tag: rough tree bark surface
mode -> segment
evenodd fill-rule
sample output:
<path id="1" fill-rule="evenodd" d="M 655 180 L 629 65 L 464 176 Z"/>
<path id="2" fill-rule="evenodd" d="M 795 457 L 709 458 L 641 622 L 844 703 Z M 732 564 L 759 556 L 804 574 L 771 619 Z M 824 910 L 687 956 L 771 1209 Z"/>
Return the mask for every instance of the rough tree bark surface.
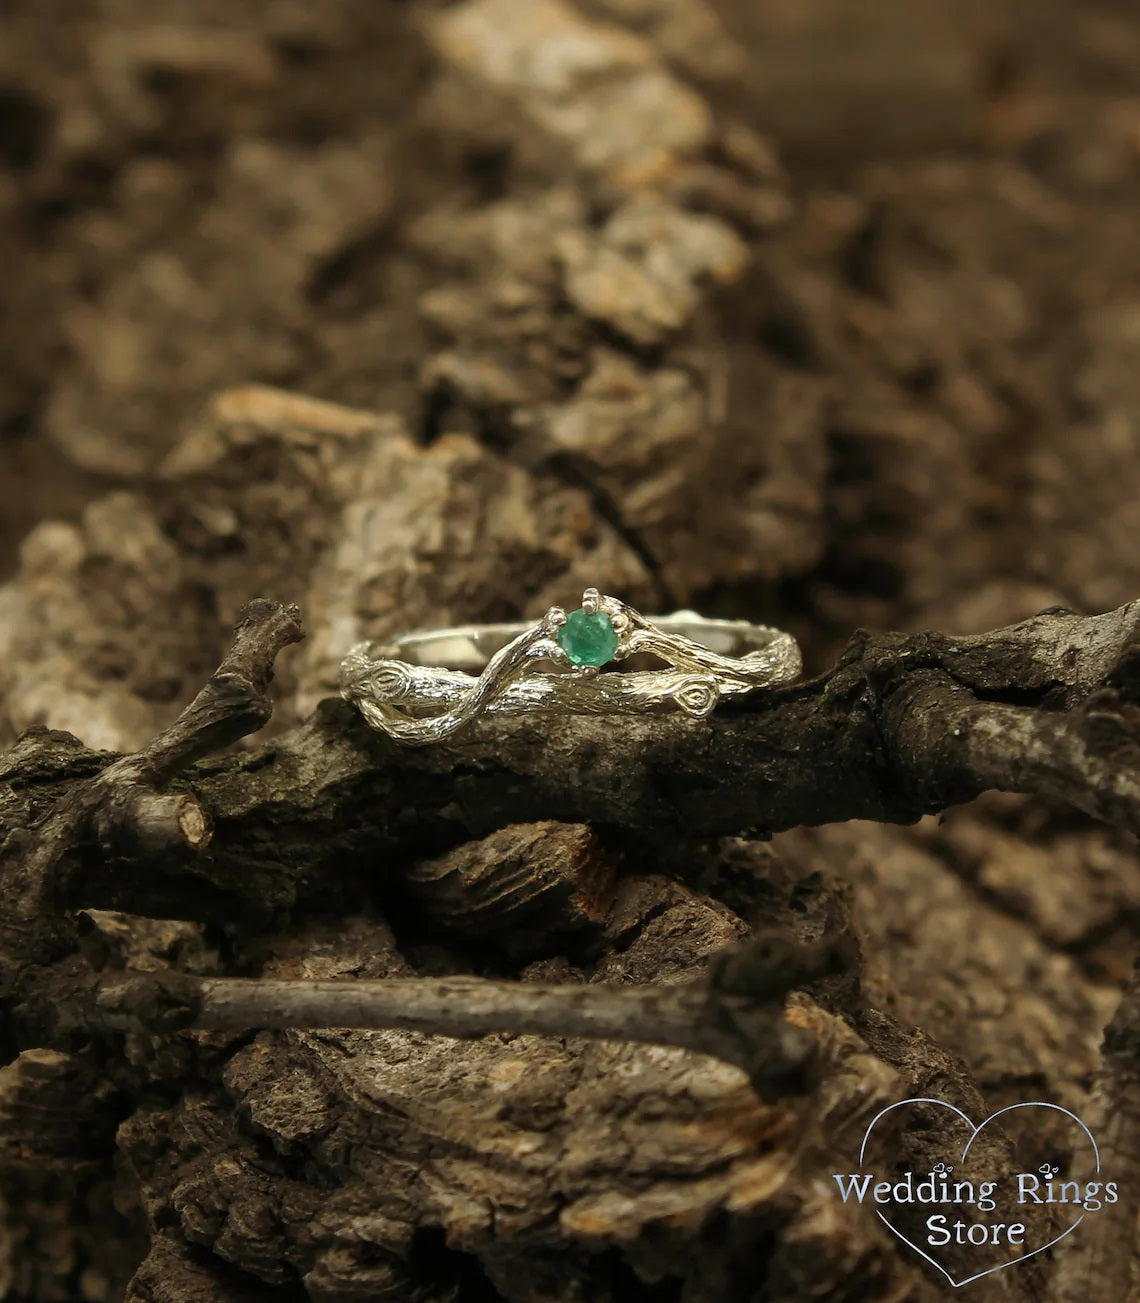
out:
<path id="1" fill-rule="evenodd" d="M 952 1291 L 866 1209 L 839 1201 L 829 1173 L 852 1170 L 868 1121 L 898 1098 L 935 1095 L 977 1118 L 1026 1099 L 1052 1100 L 1085 1116 L 1123 1184 L 1121 1205 L 1051 1251 L 969 1286 L 979 1303 L 1137 1297 L 1140 1050 L 1134 977 L 1140 817 L 1140 247 L 1136 239 L 1140 21 L 1119 3 L 961 4 L 952 24 L 935 1 L 462 0 L 458 3 L 74 3 L 14 0 L 0 20 L 0 241 L 8 290 L 0 310 L 0 567 L 0 1295 L 45 1303 L 423 1300 L 524 1303 L 925 1303 Z M 402 752 L 334 697 L 339 659 L 356 640 L 460 622 L 534 617 L 590 584 L 652 612 L 684 605 L 792 628 L 805 646 L 807 678 L 707 721 L 482 723 L 456 745 Z M 1036 1125 L 979 1140 L 991 1171 L 1011 1172 L 1041 1150 L 1075 1163 L 1070 1133 Z M 962 1147 L 935 1115 L 887 1135 L 894 1160 L 919 1170 Z M 629 1017 L 628 1036 L 583 1035 Z"/>

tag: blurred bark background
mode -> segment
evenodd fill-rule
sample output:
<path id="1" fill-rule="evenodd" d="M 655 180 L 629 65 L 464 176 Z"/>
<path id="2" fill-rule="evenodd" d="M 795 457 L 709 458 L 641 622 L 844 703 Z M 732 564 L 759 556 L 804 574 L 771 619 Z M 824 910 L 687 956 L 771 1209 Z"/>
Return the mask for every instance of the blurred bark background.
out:
<path id="1" fill-rule="evenodd" d="M 39 1303 L 196 1300 L 715 1303 L 940 1299 L 949 1287 L 864 1210 L 840 1203 L 827 1173 L 854 1169 L 866 1122 L 896 1098 L 936 1094 L 976 1116 L 1031 1098 L 1113 1116 L 1131 1069 L 1099 1051 L 1133 962 L 1140 889 L 1133 825 L 1112 828 L 1047 797 L 995 793 L 915 824 L 773 820 L 777 835 L 732 820 L 719 773 L 710 826 L 654 838 L 646 812 L 682 810 L 700 790 L 683 730 L 662 733 L 680 759 L 655 786 L 604 804 L 605 742 L 523 730 L 510 743 L 543 780 L 495 806 L 496 734 L 406 763 L 332 697 L 340 655 L 356 640 L 449 623 L 531 617 L 595 584 L 649 613 L 684 606 L 791 628 L 814 675 L 829 668 L 857 629 L 979 634 L 1056 606 L 1101 613 L 1140 596 L 1140 16 L 1121 0 L 770 0 L 325 0 L 9 1 L 0 12 L 0 739 L 0 858 L 8 900 L 26 900 L 33 843 L 84 784 L 163 734 L 221 661 L 244 603 L 261 596 L 300 606 L 307 638 L 280 655 L 268 731 L 180 775 L 174 785 L 214 826 L 201 853 L 76 835 L 44 901 L 44 935 L 13 914 L 0 1074 L 0 1294 Z M 409 1031 L 52 1031 L 29 975 L 75 962 L 200 976 L 377 978 L 470 974 L 548 982 L 643 984 L 701 978 L 712 955 L 761 926 L 803 941 L 855 936 L 861 964 L 791 995 L 787 1018 L 819 1041 L 821 1076 L 808 1090 L 761 1102 L 734 1067 L 679 1049 L 504 1035 L 460 1042 Z M 985 1302 L 1071 1297 L 1062 1247 L 970 1287 Z M 1126 1293 L 1137 1202 L 1133 1187 L 1111 1266 Z M 936 1138 L 908 1136 L 900 1153 L 951 1160 Z M 1013 675 L 993 699 L 1026 706 Z M 1128 1054 L 1127 1005 L 1109 1050 Z"/>

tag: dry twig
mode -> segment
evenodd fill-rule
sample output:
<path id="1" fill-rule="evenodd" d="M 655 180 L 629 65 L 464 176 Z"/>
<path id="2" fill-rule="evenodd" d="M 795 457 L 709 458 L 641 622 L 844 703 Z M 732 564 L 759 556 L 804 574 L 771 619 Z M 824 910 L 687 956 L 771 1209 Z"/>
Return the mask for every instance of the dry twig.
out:
<path id="1" fill-rule="evenodd" d="M 607 1039 L 677 1046 L 717 1057 L 742 1069 L 762 1096 L 806 1088 L 814 1042 L 811 1034 L 782 1020 L 782 997 L 789 991 L 851 963 L 855 956 L 846 941 L 809 946 L 790 945 L 783 936 L 760 935 L 718 957 L 706 980 L 678 985 L 638 987 L 489 981 L 476 978 L 404 979 L 337 981 L 202 979 L 179 974 L 127 973 L 103 980 L 97 996 L 94 1022 L 118 1030 L 149 1031 L 191 1028 L 238 1031 L 250 1028 L 396 1028 L 456 1037 L 479 1037 L 493 1032 Z"/>

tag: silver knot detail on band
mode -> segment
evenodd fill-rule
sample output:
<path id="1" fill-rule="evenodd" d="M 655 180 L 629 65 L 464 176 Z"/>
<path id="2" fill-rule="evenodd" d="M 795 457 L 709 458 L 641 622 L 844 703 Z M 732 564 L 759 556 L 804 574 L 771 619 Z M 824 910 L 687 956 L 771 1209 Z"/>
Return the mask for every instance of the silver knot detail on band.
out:
<path id="1" fill-rule="evenodd" d="M 387 643 L 366 642 L 354 647 L 341 663 L 341 695 L 360 710 L 367 723 L 407 745 L 427 744 L 447 738 L 484 713 L 635 714 L 681 711 L 694 718 L 706 717 L 722 700 L 795 679 L 801 673 L 801 655 L 794 637 L 780 630 L 743 621 L 704 618 L 688 609 L 649 619 L 621 601 L 591 588 L 584 592 L 581 609 L 568 613 L 555 606 L 534 624 L 485 624 L 410 634 Z M 616 662 L 626 662 L 620 670 L 602 670 Z"/>

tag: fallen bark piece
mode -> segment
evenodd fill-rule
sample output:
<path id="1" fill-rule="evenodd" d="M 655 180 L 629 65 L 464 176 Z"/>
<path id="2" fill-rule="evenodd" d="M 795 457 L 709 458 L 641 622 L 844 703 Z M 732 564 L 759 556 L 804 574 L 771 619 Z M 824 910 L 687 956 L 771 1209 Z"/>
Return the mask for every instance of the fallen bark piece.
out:
<path id="1" fill-rule="evenodd" d="M 222 1091 L 185 1096 L 175 1107 L 146 1105 L 120 1129 L 120 1144 L 140 1179 L 148 1215 L 268 1283 L 296 1274 L 320 1303 L 354 1303 L 363 1297 L 406 1297 L 414 1287 L 485 1273 L 514 1301 L 573 1300 L 574 1281 L 592 1301 L 628 1298 L 631 1269 L 646 1280 L 671 1276 L 704 1303 L 716 1300 L 725 1229 L 744 1244 L 764 1225 L 799 1224 L 798 1195 L 835 1151 L 819 1126 L 858 1127 L 850 1108 L 855 1096 L 872 1116 L 901 1089 L 896 1073 L 869 1052 L 843 1018 L 825 1012 L 807 993 L 793 998 L 788 1021 L 822 1047 L 820 1095 L 785 1093 L 769 1104 L 758 1098 L 737 1068 L 680 1048 L 613 1041 L 496 1032 L 460 1041 L 412 1030 L 281 1030 L 231 1040 Z M 722 912 L 693 896 L 685 919 L 657 932 L 660 915 L 613 956 L 666 999 L 685 988 L 697 992 Z M 847 1228 L 848 1248 L 837 1260 L 821 1239 L 810 1263 L 810 1277 L 822 1287 L 842 1277 L 868 1289 L 915 1279 L 915 1300 L 929 1300 L 912 1265 L 884 1251 L 877 1230 L 837 1203 L 830 1216 Z M 275 972 L 354 971 L 392 943 L 357 929 L 339 944 L 335 926 L 308 925 L 291 961 L 271 965 Z M 597 979 L 562 988 L 597 996 L 631 991 Z M 418 1246 L 438 1237 L 428 1281 Z M 222 1033 L 197 1031 L 177 1038 L 208 1047 Z"/>
<path id="2" fill-rule="evenodd" d="M 622 185 L 652 184 L 676 166 L 678 159 L 699 150 L 711 133 L 712 115 L 699 95 L 672 76 L 649 43 L 619 27 L 588 21 L 563 0 L 535 0 L 522 11 L 509 0 L 469 0 L 435 17 L 427 29 L 440 55 L 514 97 L 540 126 L 570 147 L 580 165 L 605 172 Z"/>
<path id="3" fill-rule="evenodd" d="M 597 833 L 585 826 L 547 822 L 514 826 L 475 842 L 467 843 L 443 857 L 417 862 L 402 879 L 410 895 L 433 919 L 458 932 L 495 941 L 513 955 L 548 955 L 552 938 L 587 940 L 592 933 L 596 939 L 612 901 L 617 867 L 614 855 Z"/>
<path id="4" fill-rule="evenodd" d="M 567 294 L 585 317 L 604 322 L 642 348 L 660 344 L 687 322 L 700 303 L 702 281 L 735 282 L 749 261 L 747 245 L 731 228 L 715 218 L 687 213 L 659 200 L 639 195 L 614 213 L 599 234 L 580 229 L 568 231 L 556 243 L 564 269 Z"/>

